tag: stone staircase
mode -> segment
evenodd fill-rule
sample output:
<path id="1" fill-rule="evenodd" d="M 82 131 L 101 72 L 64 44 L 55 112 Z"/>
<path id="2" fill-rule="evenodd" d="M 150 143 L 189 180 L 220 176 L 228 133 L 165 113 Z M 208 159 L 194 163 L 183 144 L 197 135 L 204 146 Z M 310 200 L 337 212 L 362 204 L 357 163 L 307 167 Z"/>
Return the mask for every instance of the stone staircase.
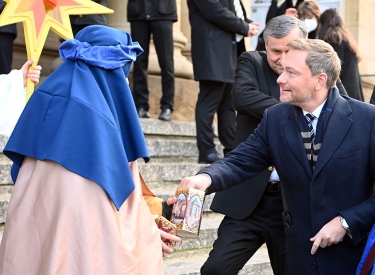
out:
<path id="1" fill-rule="evenodd" d="M 151 157 L 151 161 L 145 165 L 144 160 L 138 160 L 139 169 L 143 175 L 150 188 L 156 195 L 165 199 L 172 197 L 182 178 L 188 176 L 194 175 L 205 165 L 197 164 L 198 152 L 196 145 L 195 130 L 195 124 L 190 122 L 179 122 L 177 121 L 167 122 L 151 119 L 141 119 L 142 125 Z M 209 208 L 214 195 L 213 194 L 206 197 L 204 207 L 204 213 L 199 238 L 197 239 L 183 239 L 182 242 L 176 245 L 174 253 L 166 255 L 164 263 L 165 275 L 187 275 L 200 274 L 200 268 L 207 258 L 213 243 L 217 236 L 217 229 L 223 217 L 221 214 L 212 212 Z M 0 136 L 0 236 L 2 234 L 6 217 L 6 211 L 13 186 L 12 185 L 9 171 L 11 163 L 2 153 L 7 140 L 5 137 Z M 264 245 L 245 266 L 239 274 L 251 274 L 264 275 L 273 274 L 270 266 L 267 249 Z M 222 152 L 222 146 L 217 144 L 217 151 Z"/>

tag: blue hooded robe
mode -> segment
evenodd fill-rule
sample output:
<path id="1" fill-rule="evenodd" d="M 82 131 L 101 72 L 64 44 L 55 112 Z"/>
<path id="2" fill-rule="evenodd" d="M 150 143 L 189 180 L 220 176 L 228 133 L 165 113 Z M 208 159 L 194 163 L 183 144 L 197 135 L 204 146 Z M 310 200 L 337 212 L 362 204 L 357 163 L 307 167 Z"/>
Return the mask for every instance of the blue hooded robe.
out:
<path id="1" fill-rule="evenodd" d="M 15 183 L 25 155 L 40 160 L 50 160 L 58 163 L 68 170 L 97 183 L 105 190 L 118 210 L 135 188 L 128 162 L 143 158 L 147 163 L 149 155 L 143 133 L 126 77 L 129 72 L 131 64 L 143 51 L 137 42 L 133 42 L 129 34 L 123 31 L 104 26 L 94 25 L 85 28 L 77 34 L 76 39 L 70 39 L 63 43 L 59 50 L 64 63 L 49 76 L 32 95 L 25 108 L 4 150 L 4 154 L 14 162 L 11 171 L 12 178 Z"/>

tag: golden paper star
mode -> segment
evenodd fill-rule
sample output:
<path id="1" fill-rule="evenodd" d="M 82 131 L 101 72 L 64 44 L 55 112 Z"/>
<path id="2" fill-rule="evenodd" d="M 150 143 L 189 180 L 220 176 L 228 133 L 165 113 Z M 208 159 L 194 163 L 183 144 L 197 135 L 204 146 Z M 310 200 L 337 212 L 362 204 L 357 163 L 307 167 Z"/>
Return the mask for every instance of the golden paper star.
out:
<path id="1" fill-rule="evenodd" d="M 28 60 L 34 60 L 34 65 L 38 62 L 50 29 L 64 39 L 73 38 L 69 15 L 104 14 L 110 14 L 115 11 L 89 0 L 5 0 L 7 3 L 0 17 L 0 26 L 2 26 L 14 23 L 23 22 L 27 54 Z M 27 93 L 27 100 L 31 95 L 34 88 L 31 81 L 28 80 Z"/>

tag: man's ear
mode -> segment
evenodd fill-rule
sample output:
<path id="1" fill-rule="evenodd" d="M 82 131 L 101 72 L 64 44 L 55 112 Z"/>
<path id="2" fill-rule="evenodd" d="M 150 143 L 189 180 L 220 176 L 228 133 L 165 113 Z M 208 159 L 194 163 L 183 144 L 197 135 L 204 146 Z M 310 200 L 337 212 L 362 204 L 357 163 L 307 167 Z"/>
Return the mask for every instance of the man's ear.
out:
<path id="1" fill-rule="evenodd" d="M 321 73 L 316 76 L 315 90 L 317 91 L 321 89 L 326 87 L 327 79 L 327 75 L 325 73 Z"/>

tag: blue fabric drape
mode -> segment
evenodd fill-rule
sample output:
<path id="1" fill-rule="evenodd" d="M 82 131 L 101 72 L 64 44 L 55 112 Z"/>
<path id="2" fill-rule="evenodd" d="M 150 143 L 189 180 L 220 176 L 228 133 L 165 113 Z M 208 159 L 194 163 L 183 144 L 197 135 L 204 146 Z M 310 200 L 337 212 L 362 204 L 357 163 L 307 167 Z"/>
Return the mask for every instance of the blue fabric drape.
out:
<path id="1" fill-rule="evenodd" d="M 95 25 L 87 27 L 78 33 L 75 40 L 69 40 L 63 43 L 60 48 L 60 53 L 65 62 L 48 77 L 38 89 L 34 92 L 26 106 L 3 152 L 14 162 L 12 169 L 12 178 L 15 183 L 21 165 L 25 156 L 33 157 L 39 160 L 53 160 L 72 172 L 94 181 L 104 189 L 118 210 L 134 189 L 134 184 L 128 163 L 142 157 L 147 163 L 149 155 L 144 136 L 129 87 L 126 80 L 132 61 L 143 51 L 137 42 L 132 42 L 129 33 L 108 27 Z"/>

